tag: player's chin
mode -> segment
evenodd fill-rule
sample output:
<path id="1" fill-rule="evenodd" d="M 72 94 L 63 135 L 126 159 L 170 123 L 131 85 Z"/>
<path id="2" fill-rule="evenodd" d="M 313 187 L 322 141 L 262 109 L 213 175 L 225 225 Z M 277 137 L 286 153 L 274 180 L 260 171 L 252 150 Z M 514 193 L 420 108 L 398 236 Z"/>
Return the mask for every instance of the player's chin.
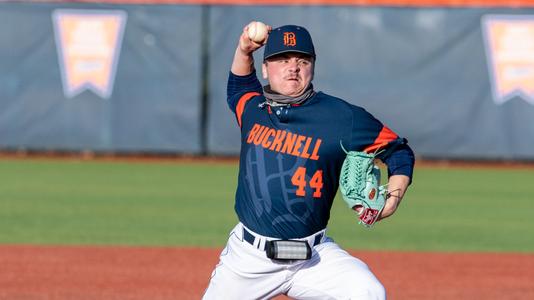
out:
<path id="1" fill-rule="evenodd" d="M 300 83 L 293 83 L 291 82 L 286 85 L 285 92 L 284 94 L 287 95 L 294 97 L 300 96 L 304 91 L 304 90 Z"/>

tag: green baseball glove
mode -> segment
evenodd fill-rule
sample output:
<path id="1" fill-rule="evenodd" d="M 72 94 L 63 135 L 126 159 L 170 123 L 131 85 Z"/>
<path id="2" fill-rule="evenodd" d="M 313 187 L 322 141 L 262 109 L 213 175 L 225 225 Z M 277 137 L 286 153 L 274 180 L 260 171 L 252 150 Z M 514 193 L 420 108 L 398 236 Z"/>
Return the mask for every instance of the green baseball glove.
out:
<path id="1" fill-rule="evenodd" d="M 387 193 L 386 185 L 380 186 L 380 169 L 375 165 L 374 161 L 376 154 L 370 154 L 363 152 L 352 151 L 348 152 L 342 147 L 347 155 L 343 163 L 340 176 L 340 189 L 344 200 L 350 208 L 359 213 L 359 223 L 369 228 L 374 225 L 384 207 Z"/>

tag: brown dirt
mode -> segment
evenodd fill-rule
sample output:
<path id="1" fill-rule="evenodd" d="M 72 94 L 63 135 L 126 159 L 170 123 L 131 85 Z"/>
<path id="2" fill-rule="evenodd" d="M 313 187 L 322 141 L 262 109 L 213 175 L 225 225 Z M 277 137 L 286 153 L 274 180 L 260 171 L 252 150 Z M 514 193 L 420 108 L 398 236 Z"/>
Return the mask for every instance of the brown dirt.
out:
<path id="1" fill-rule="evenodd" d="M 218 260 L 219 249 L 185 248 L 117 247 L 29 246 L 0 246 L 0 299 L 18 300 L 35 299 L 79 300 L 142 299 L 200 299 L 213 269 Z M 419 253 L 351 251 L 352 254 L 366 261 L 388 290 L 389 299 L 487 299 L 534 299 L 534 254 L 456 253 Z M 282 296 L 277 299 L 288 299 Z"/>

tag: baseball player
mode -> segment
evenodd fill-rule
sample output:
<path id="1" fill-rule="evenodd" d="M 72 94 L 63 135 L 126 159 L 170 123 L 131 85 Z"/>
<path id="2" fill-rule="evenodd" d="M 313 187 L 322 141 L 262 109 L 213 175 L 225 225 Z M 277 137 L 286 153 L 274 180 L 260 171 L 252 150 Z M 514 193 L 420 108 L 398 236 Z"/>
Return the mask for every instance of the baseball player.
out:
<path id="1" fill-rule="evenodd" d="M 340 248 L 326 233 L 331 207 L 339 185 L 339 176 L 345 153 L 340 145 L 350 150 L 377 152 L 379 158 L 388 166 L 389 186 L 389 197 L 379 219 L 384 219 L 394 213 L 411 181 L 415 155 L 404 140 L 362 108 L 314 89 L 312 84 L 316 55 L 310 33 L 302 26 L 288 25 L 269 30 L 268 38 L 262 42 L 255 42 L 248 36 L 249 24 L 243 28 L 232 64 L 227 87 L 227 101 L 241 130 L 241 152 L 235 207 L 239 222 L 231 232 L 226 248 L 222 252 L 203 299 L 267 299 L 283 294 L 295 299 L 386 299 L 385 289 L 366 264 Z M 265 45 L 261 75 L 270 83 L 263 87 L 257 78 L 252 53 Z"/>

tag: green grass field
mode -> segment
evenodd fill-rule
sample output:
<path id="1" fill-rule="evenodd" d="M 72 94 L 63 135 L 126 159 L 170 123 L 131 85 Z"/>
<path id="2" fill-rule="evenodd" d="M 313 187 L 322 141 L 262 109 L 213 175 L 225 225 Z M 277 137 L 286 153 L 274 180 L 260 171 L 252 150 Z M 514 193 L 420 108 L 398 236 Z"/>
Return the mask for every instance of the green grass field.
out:
<path id="1" fill-rule="evenodd" d="M 145 163 L 57 160 L 30 160 L 0 160 L 0 244 L 105 245 L 190 246 L 223 247 L 229 231 L 237 221 L 232 208 L 238 166 L 230 163 L 226 164 L 149 162 Z M 534 198 L 530 187 L 534 181 L 534 170 L 417 168 L 413 183 L 399 211 L 391 218 L 368 230 L 358 225 L 353 214 L 339 197 L 335 200 L 329 228 L 330 235 L 345 248 L 417 251 L 491 251 L 534 252 Z"/>

